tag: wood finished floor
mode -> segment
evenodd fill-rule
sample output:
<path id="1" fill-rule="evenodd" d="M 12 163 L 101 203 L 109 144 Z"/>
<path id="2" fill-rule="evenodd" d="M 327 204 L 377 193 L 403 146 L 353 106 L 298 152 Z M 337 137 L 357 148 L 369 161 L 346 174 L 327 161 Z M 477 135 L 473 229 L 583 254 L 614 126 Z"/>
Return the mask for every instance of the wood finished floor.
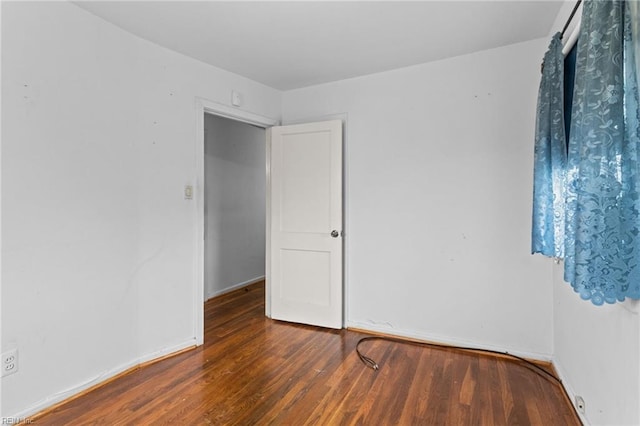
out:
<path id="1" fill-rule="evenodd" d="M 346 330 L 332 330 L 273 321 L 264 317 L 264 285 L 259 283 L 206 302 L 205 310 L 205 342 L 203 346 L 138 370 L 67 403 L 32 421 L 39 425 L 293 425 L 313 424 L 320 425 L 576 425 L 580 423 L 559 386 L 548 381 L 515 362 L 490 356 L 380 341 L 364 342 L 360 349 L 379 363 L 381 369 L 376 372 L 362 365 L 354 350 L 357 340 L 366 335 Z"/>

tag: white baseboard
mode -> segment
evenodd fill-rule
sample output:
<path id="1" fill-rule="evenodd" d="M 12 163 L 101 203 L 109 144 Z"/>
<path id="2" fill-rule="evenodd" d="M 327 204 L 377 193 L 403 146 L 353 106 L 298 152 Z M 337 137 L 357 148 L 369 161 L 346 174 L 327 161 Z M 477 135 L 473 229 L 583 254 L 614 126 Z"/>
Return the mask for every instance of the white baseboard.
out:
<path id="1" fill-rule="evenodd" d="M 364 323 L 354 321 L 350 321 L 345 325 L 349 328 L 355 328 L 364 331 L 370 331 L 374 333 L 379 333 L 413 339 L 427 341 L 435 343 L 453 346 L 461 346 L 475 349 L 496 351 L 502 353 L 506 353 L 532 360 L 547 362 L 552 362 L 552 355 L 547 354 L 508 349 L 498 346 L 478 342 L 452 338 L 439 335 L 425 333 L 405 330 L 399 330 L 391 327 L 378 324 Z"/>
<path id="2" fill-rule="evenodd" d="M 36 403 L 21 411 L 10 416 L 4 416 L 5 418 L 22 419 L 27 419 L 31 416 L 37 414 L 86 390 L 109 380 L 114 377 L 126 371 L 145 363 L 151 361 L 196 345 L 195 339 L 189 339 L 191 340 L 144 355 L 136 359 L 99 374 L 85 382 L 59 392 Z"/>
<path id="3" fill-rule="evenodd" d="M 265 275 L 257 277 L 252 279 L 236 284 L 221 290 L 219 290 L 210 295 L 207 296 L 206 301 L 207 301 L 213 298 L 233 291 L 246 286 L 265 280 Z"/>

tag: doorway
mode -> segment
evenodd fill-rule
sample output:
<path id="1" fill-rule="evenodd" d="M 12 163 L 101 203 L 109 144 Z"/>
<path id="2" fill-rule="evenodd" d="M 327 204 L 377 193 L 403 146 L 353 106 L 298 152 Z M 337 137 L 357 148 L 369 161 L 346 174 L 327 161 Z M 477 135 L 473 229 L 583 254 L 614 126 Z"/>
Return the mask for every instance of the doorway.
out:
<path id="1" fill-rule="evenodd" d="M 205 158 L 204 191 L 204 301 L 233 290 L 265 279 L 265 215 L 266 177 L 265 173 L 266 155 L 265 143 L 266 137 L 264 128 L 211 114 L 204 114 L 204 150 Z"/>
<path id="2" fill-rule="evenodd" d="M 204 339 L 205 257 L 205 213 L 205 205 L 210 210 L 211 204 L 205 203 L 205 125 L 206 113 L 238 121 L 266 129 L 263 147 L 266 179 L 264 215 L 267 246 L 264 255 L 266 288 L 265 315 L 272 318 L 271 287 L 277 284 L 283 284 L 275 289 L 280 307 L 278 319 L 286 321 L 340 328 L 344 326 L 343 233 L 343 167 L 342 160 L 344 127 L 340 118 L 328 121 L 299 124 L 272 128 L 279 123 L 268 118 L 197 98 L 196 103 L 197 120 L 196 161 L 197 168 L 196 191 L 197 232 L 196 237 L 196 276 L 194 298 L 194 332 L 196 345 L 202 344 Z M 256 277 L 229 284 L 217 289 L 209 284 L 207 290 L 210 297 L 250 283 Z M 318 240 L 319 247 L 310 247 L 306 238 L 290 240 L 292 233 L 301 233 Z M 326 206 L 312 211 L 300 207 Z M 207 271 L 207 278 L 215 272 Z M 282 256 L 273 256 L 274 250 Z M 210 239 L 212 234 L 206 229 Z M 273 154 L 272 149 L 280 153 Z"/>
<path id="3" fill-rule="evenodd" d="M 196 235 L 194 235 L 194 248 L 196 255 L 194 266 L 193 311 L 194 315 L 193 320 L 195 344 L 201 346 L 204 342 L 204 312 L 205 290 L 205 195 L 206 190 L 205 179 L 205 120 L 208 115 L 229 119 L 233 121 L 255 126 L 263 130 L 278 124 L 278 121 L 270 118 L 244 111 L 201 98 L 196 98 L 196 177 L 195 181 L 196 223 Z M 266 155 L 265 137 L 262 139 L 263 149 Z M 261 210 L 264 214 L 265 210 L 264 205 Z M 264 162 L 263 164 L 263 174 L 265 174 Z"/>

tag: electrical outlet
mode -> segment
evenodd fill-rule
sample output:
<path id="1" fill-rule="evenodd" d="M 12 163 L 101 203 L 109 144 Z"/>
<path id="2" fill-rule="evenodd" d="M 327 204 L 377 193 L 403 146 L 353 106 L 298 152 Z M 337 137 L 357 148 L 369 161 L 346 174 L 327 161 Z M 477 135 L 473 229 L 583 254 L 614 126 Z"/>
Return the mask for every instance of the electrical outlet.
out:
<path id="1" fill-rule="evenodd" d="M 16 348 L 11 350 L 7 351 L 2 354 L 2 377 L 4 377 L 16 373 L 18 370 L 18 352 Z"/>
<path id="2" fill-rule="evenodd" d="M 575 405 L 577 409 L 581 414 L 585 414 L 585 403 L 584 399 L 580 396 L 575 396 Z"/>

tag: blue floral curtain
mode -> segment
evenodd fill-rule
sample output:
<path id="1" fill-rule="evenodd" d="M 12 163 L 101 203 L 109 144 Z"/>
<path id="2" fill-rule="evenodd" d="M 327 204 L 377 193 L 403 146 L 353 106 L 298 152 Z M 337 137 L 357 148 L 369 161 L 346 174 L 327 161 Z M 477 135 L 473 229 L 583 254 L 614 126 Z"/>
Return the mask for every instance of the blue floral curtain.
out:
<path id="1" fill-rule="evenodd" d="M 627 297 L 640 298 L 640 192 L 638 152 L 639 145 L 638 90 L 635 75 L 635 55 L 632 40 L 630 10 L 625 1 L 585 1 L 578 45 L 575 83 L 568 156 L 566 193 L 565 279 L 583 299 L 590 300 L 597 305 L 622 301 Z"/>
<path id="2" fill-rule="evenodd" d="M 574 94 L 564 180 L 564 204 L 554 204 L 553 214 L 564 211 L 565 226 L 564 239 L 565 280 L 571 284 L 580 297 L 597 305 L 623 301 L 626 297 L 640 299 L 640 161 L 638 157 L 640 146 L 640 111 L 638 107 L 637 41 L 634 37 L 638 30 L 637 13 L 631 14 L 635 6 L 623 1 L 597 0 L 585 0 L 577 49 Z M 547 238 L 549 222 L 549 207 L 543 211 L 534 207 L 534 251 L 552 256 L 545 245 L 536 246 L 536 238 Z M 536 138 L 536 186 L 540 168 L 544 173 L 544 155 L 538 155 L 538 138 Z M 548 194 L 543 193 L 542 201 L 538 200 L 539 192 L 534 188 L 536 199 L 533 206 L 548 205 Z M 554 257 L 563 250 L 554 246 Z M 542 182 L 549 187 L 554 177 Z"/>
<path id="3" fill-rule="evenodd" d="M 564 57 L 562 51 L 561 34 L 557 33 L 552 39 L 543 62 L 543 69 L 538 98 L 534 158 L 534 190 L 532 240 L 532 253 L 540 253 L 547 256 L 562 258 L 564 253 L 564 176 L 567 156 L 566 149 L 564 114 Z"/>

